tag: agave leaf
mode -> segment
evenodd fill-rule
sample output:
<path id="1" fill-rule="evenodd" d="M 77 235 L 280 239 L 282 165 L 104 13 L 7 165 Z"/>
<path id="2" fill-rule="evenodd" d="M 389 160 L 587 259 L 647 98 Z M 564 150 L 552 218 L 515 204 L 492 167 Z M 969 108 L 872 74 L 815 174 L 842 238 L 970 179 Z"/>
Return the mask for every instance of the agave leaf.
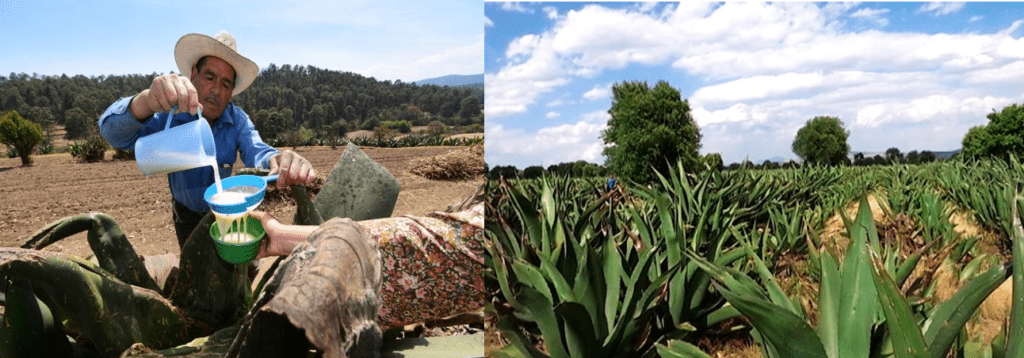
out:
<path id="1" fill-rule="evenodd" d="M 510 278 L 514 278 L 509 274 L 507 265 L 505 262 L 506 258 L 501 255 L 492 255 L 494 265 L 492 266 L 495 271 L 495 276 L 499 284 L 502 294 L 506 300 L 513 308 L 516 312 L 526 312 L 525 306 L 516 299 L 515 295 L 511 288 Z"/>
<path id="2" fill-rule="evenodd" d="M 1019 208 L 1022 199 L 1017 193 L 1013 199 L 1012 212 L 1012 230 L 1011 234 L 1013 250 L 1013 284 L 1012 305 L 1009 331 L 1007 335 L 1006 357 L 1024 357 L 1024 321 L 1024 230 L 1021 223 Z"/>
<path id="3" fill-rule="evenodd" d="M 897 286 L 902 287 L 906 280 L 912 272 L 919 262 L 922 255 L 938 242 L 938 240 L 933 240 L 922 247 L 907 257 L 901 265 L 897 268 L 895 280 Z"/>
<path id="4" fill-rule="evenodd" d="M 541 262 L 540 271 L 555 288 L 555 292 L 560 302 L 575 302 L 576 299 L 572 288 L 560 272 L 551 262 L 542 260 Z"/>
<path id="5" fill-rule="evenodd" d="M 564 326 L 564 330 L 567 349 L 572 357 L 592 357 L 597 358 L 606 356 L 606 352 L 600 350 L 595 334 L 594 326 L 586 307 L 578 303 L 572 302 L 563 302 L 554 309 L 555 313 L 562 318 Z"/>
<path id="6" fill-rule="evenodd" d="M 759 284 L 748 276 L 734 269 L 717 265 L 707 261 L 692 251 L 687 250 L 686 255 L 696 264 L 713 278 L 717 281 L 723 284 L 731 290 L 737 293 L 767 300 L 767 297 L 761 288 Z"/>
<path id="7" fill-rule="evenodd" d="M 683 341 L 675 340 L 670 340 L 667 345 L 658 344 L 656 347 L 658 353 L 661 358 L 711 358 L 711 357 L 692 344 Z"/>
<path id="8" fill-rule="evenodd" d="M 548 350 L 552 357 L 569 357 L 568 352 L 563 342 L 563 336 L 564 336 L 558 316 L 554 312 L 553 304 L 549 297 L 544 295 L 533 288 L 526 286 L 521 290 L 522 300 L 528 308 L 531 315 L 536 318 L 535 321 L 542 335 L 547 346 Z"/>
<path id="9" fill-rule="evenodd" d="M 555 224 L 556 208 L 552 190 L 549 183 L 546 179 L 542 181 L 541 208 L 548 226 Z"/>
<path id="10" fill-rule="evenodd" d="M 686 289 L 686 276 L 683 274 L 675 274 L 669 282 L 668 301 L 670 314 L 674 325 L 682 324 L 684 319 L 683 312 L 686 307 L 687 302 L 686 298 L 688 293 Z"/>
<path id="11" fill-rule="evenodd" d="M 533 248 L 542 248 L 544 244 L 541 242 L 543 235 L 543 231 L 546 226 L 540 220 L 537 210 L 533 206 L 532 201 L 523 193 L 521 188 L 511 188 L 509 192 L 513 209 L 518 217 L 522 222 L 524 233 L 527 234 Z"/>
<path id="12" fill-rule="evenodd" d="M 850 234 L 850 241 L 841 270 L 841 292 L 838 316 L 838 320 L 843 323 L 843 328 L 839 332 L 839 356 L 843 358 L 864 358 L 868 357 L 869 350 L 864 347 L 871 347 L 871 328 L 874 322 L 877 303 L 877 291 L 874 286 L 867 249 L 869 233 L 876 231 L 868 201 L 866 196 L 861 196 L 858 216 L 849 228 Z"/>
<path id="13" fill-rule="evenodd" d="M 748 255 L 754 262 L 755 269 L 761 277 L 762 281 L 766 287 L 769 297 L 774 304 L 782 306 L 791 312 L 798 315 L 802 315 L 802 310 L 795 305 L 783 291 L 779 285 L 773 274 L 769 271 L 767 267 L 750 246 L 749 242 L 743 238 L 740 234 L 733 229 L 733 233 L 742 243 Z"/>
<path id="14" fill-rule="evenodd" d="M 650 330 L 650 318 L 654 313 L 656 297 L 663 289 L 668 279 L 679 271 L 680 265 L 676 265 L 667 272 L 649 283 L 637 300 L 636 293 L 626 296 L 627 303 L 620 318 L 629 317 L 623 320 L 625 324 L 617 325 L 616 331 L 612 332 L 609 336 L 612 340 L 606 339 L 605 344 L 606 352 L 616 352 L 615 346 L 608 343 L 617 341 L 624 343 L 632 342 L 632 346 L 619 346 L 615 355 L 623 355 L 628 352 L 635 352 L 640 350 L 647 342 L 646 334 L 637 339 L 636 335 L 643 329 Z M 655 260 L 644 261 L 642 257 L 641 262 L 646 264 L 639 266 L 645 269 Z"/>
<path id="15" fill-rule="evenodd" d="M 607 332 L 613 332 L 621 299 L 620 295 L 623 275 L 621 258 L 614 242 L 610 240 L 605 243 L 604 252 L 604 263 L 603 268 L 605 283 L 606 295 L 602 298 L 606 301 L 604 307 L 605 319 L 607 326 Z"/>
<path id="16" fill-rule="evenodd" d="M 710 292 L 711 278 L 708 272 L 700 268 L 697 263 L 692 262 L 688 262 L 685 271 L 687 285 L 686 286 L 686 291 L 691 293 L 690 300 L 689 310 L 695 310 L 701 307 L 704 302 L 705 296 Z M 731 266 L 733 262 L 746 256 L 745 250 L 741 248 L 734 248 L 718 256 L 714 262 L 716 266 L 726 267 Z"/>
<path id="17" fill-rule="evenodd" d="M 818 300 L 819 306 L 818 333 L 829 358 L 839 358 L 839 331 L 840 327 L 838 313 L 841 291 L 839 269 L 838 271 L 836 260 L 830 252 L 826 251 L 820 255 L 821 271 L 821 282 Z"/>
<path id="18" fill-rule="evenodd" d="M 582 304 L 590 315 L 595 328 L 595 337 L 603 338 L 607 333 L 607 325 L 605 321 L 605 317 L 602 311 L 604 307 L 603 302 L 605 298 L 604 289 L 604 278 L 603 269 L 597 259 L 598 258 L 593 248 L 587 246 L 583 251 L 574 283 L 573 292 L 578 302 Z"/>
<path id="19" fill-rule="evenodd" d="M 530 343 L 519 329 L 518 325 L 512 317 L 507 316 L 499 320 L 496 326 L 503 334 L 510 344 L 503 349 L 492 353 L 496 357 L 501 357 L 518 358 L 522 357 L 529 358 L 548 358 L 549 356 L 540 351 Z M 518 351 L 513 351 L 508 347 L 514 347 Z M 506 353 L 498 353 L 502 351 Z"/>
<path id="20" fill-rule="evenodd" d="M 735 307 L 728 303 L 721 307 L 716 310 L 709 313 L 706 317 L 706 322 L 704 326 L 710 327 L 728 319 L 734 318 L 742 315 Z"/>
<path id="21" fill-rule="evenodd" d="M 925 341 L 920 329 L 917 325 L 910 308 L 909 304 L 886 269 L 883 261 L 874 251 L 869 249 L 871 255 L 872 271 L 882 310 L 885 315 L 890 337 L 894 351 L 898 357 L 917 357 L 922 358 L 927 356 Z"/>
<path id="22" fill-rule="evenodd" d="M 189 317 L 184 309 L 179 308 L 155 291 L 125 284 L 96 265 L 75 256 L 52 252 L 10 248 L 3 248 L 0 252 L 0 274 L 31 281 L 35 296 L 42 300 L 55 316 L 65 320 L 65 327 L 72 327 L 92 343 L 102 355 L 117 355 L 138 341 L 152 347 L 164 348 L 181 344 L 210 331 L 209 327 Z"/>
<path id="23" fill-rule="evenodd" d="M 633 272 L 626 285 L 626 292 L 620 299 L 622 304 L 617 312 L 613 312 L 609 319 L 609 324 L 613 325 L 609 330 L 609 334 L 605 339 L 603 347 L 615 349 L 608 344 L 620 341 L 629 341 L 623 337 L 628 337 L 635 332 L 640 314 L 636 314 L 638 307 L 642 313 L 645 309 L 647 304 L 646 300 L 652 291 L 662 289 L 661 285 L 670 277 L 668 274 L 660 276 L 657 281 L 650 283 L 646 288 L 642 287 L 645 282 L 641 282 L 645 276 L 645 272 L 649 269 L 654 260 L 650 259 L 654 256 L 654 250 L 651 250 L 641 256 L 639 263 L 633 268 Z"/>
<path id="24" fill-rule="evenodd" d="M 735 293 L 717 284 L 719 291 L 729 302 L 750 319 L 751 323 L 768 342 L 783 357 L 827 358 L 826 354 L 820 340 L 815 332 L 804 319 L 790 312 L 786 309 L 760 298 Z"/>
<path id="25" fill-rule="evenodd" d="M 998 334 L 994 338 L 991 343 L 990 348 L 993 358 L 1002 358 L 1007 357 L 1006 353 L 1007 343 L 1006 341 L 1007 327 L 1004 325 L 1000 330 Z"/>
<path id="26" fill-rule="evenodd" d="M 512 270 L 516 275 L 520 282 L 534 289 L 539 293 L 545 296 L 550 302 L 553 297 L 546 279 L 539 269 L 522 261 L 517 261 L 512 262 Z"/>
<path id="27" fill-rule="evenodd" d="M 69 357 L 74 356 L 72 347 L 63 331 L 60 320 L 55 318 L 47 305 L 37 297 L 33 291 L 31 281 L 15 278 L 6 291 L 5 300 L 5 313 L 0 321 L 0 355 L 13 358 L 26 357 Z"/>
<path id="28" fill-rule="evenodd" d="M 1002 265 L 994 265 L 991 269 L 968 282 L 950 298 L 934 308 L 922 328 L 931 357 L 944 357 L 966 322 L 974 313 L 980 305 L 1010 274 L 1010 270 Z"/>

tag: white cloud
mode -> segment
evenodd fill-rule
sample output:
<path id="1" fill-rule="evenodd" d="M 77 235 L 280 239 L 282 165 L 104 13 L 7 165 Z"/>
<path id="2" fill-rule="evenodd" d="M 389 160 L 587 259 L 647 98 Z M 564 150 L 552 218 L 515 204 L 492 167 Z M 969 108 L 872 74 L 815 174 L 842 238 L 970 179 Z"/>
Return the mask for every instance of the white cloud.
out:
<path id="1" fill-rule="evenodd" d="M 984 118 L 987 112 L 990 112 L 992 108 L 1001 108 L 1009 104 L 1012 100 L 1008 98 L 1000 98 L 991 96 L 959 98 L 949 95 L 933 95 L 925 97 L 915 98 L 907 100 L 899 100 L 866 106 L 858 111 L 854 125 L 875 128 L 890 122 L 917 123 L 938 119 L 946 119 L 960 117 Z"/>
<path id="2" fill-rule="evenodd" d="M 1024 25 L 1024 20 L 1018 20 L 1014 22 L 1008 28 L 1003 30 L 999 32 L 999 35 L 1006 36 L 1010 36 Z"/>
<path id="3" fill-rule="evenodd" d="M 692 110 L 692 114 L 699 127 L 713 124 L 728 123 L 745 123 L 749 125 L 765 122 L 769 118 L 769 114 L 760 108 L 752 107 L 744 103 L 737 103 L 727 108 L 710 112 L 703 107 L 697 107 Z"/>
<path id="4" fill-rule="evenodd" d="M 486 16 L 484 16 L 484 26 L 487 27 L 493 27 L 494 25 L 493 21 Z"/>
<path id="5" fill-rule="evenodd" d="M 389 63 L 372 65 L 366 68 L 362 73 L 374 74 L 381 73 L 389 74 L 381 78 L 395 78 L 416 80 L 458 73 L 478 73 L 483 72 L 483 64 L 481 59 L 484 49 L 484 41 L 481 39 L 475 43 L 461 47 L 449 48 L 422 55 L 422 57 Z"/>
<path id="6" fill-rule="evenodd" d="M 879 9 L 865 8 L 856 11 L 851 14 L 851 17 L 865 20 L 873 22 L 878 26 L 883 27 L 888 24 L 888 20 L 883 15 L 889 12 L 889 9 Z"/>
<path id="7" fill-rule="evenodd" d="M 658 5 L 658 3 L 657 2 L 653 2 L 647 1 L 649 2 L 642 2 L 638 4 L 638 8 L 639 12 L 645 13 L 649 13 L 653 11 Z"/>
<path id="8" fill-rule="evenodd" d="M 835 71 L 827 72 L 817 71 L 806 73 L 789 73 L 748 77 L 703 87 L 694 92 L 690 99 L 693 105 L 718 108 L 736 103 L 751 103 L 762 102 L 783 103 L 788 100 L 803 99 L 814 101 L 858 100 L 866 98 L 877 98 L 891 95 L 896 96 L 908 91 L 934 90 L 936 83 L 942 80 L 938 75 L 926 72 L 897 72 L 887 73 L 856 71 Z"/>
<path id="9" fill-rule="evenodd" d="M 490 166 L 511 164 L 521 168 L 533 165 L 547 166 L 558 163 L 575 161 L 580 159 L 596 163 L 603 163 L 603 143 L 599 136 L 606 127 L 607 112 L 585 113 L 578 122 L 542 128 L 533 133 L 519 128 L 507 128 L 501 124 L 488 125 L 485 134 L 488 140 L 485 144 L 486 161 Z"/>
<path id="10" fill-rule="evenodd" d="M 972 84 L 982 84 L 1005 83 L 1010 83 L 1019 84 L 1021 78 L 1024 78 L 1024 60 L 1019 60 L 997 68 L 990 68 L 982 69 L 971 72 L 966 76 L 964 82 Z"/>
<path id="11" fill-rule="evenodd" d="M 583 94 L 583 98 L 593 101 L 600 100 L 609 99 L 611 96 L 611 90 L 610 85 L 600 85 L 594 87 L 590 90 Z"/>
<path id="12" fill-rule="evenodd" d="M 526 13 L 530 14 L 534 13 L 534 10 L 526 7 L 520 2 L 503 2 L 501 5 L 501 9 L 506 11 L 513 12 Z"/>
<path id="13" fill-rule="evenodd" d="M 978 15 L 976 16 L 972 16 L 969 20 L 969 22 L 976 22 L 981 20 L 985 17 L 984 16 Z"/>
<path id="14" fill-rule="evenodd" d="M 561 115 L 560 113 L 552 111 L 549 112 L 544 116 L 548 119 L 554 119 L 560 117 Z"/>
<path id="15" fill-rule="evenodd" d="M 794 156 L 788 148 L 797 130 L 810 118 L 826 114 L 839 117 L 851 131 L 850 145 L 856 150 L 883 150 L 897 145 L 902 151 L 956 149 L 968 127 L 984 123 L 987 112 L 1024 100 L 1018 79 L 1024 78 L 1024 39 L 1012 34 L 1024 26 L 1023 19 L 994 34 L 964 33 L 940 34 L 849 30 L 845 21 L 869 20 L 883 26 L 889 10 L 862 8 L 860 4 L 742 3 L 707 4 L 685 2 L 643 11 L 643 5 L 617 10 L 591 5 L 562 14 L 547 31 L 517 37 L 506 50 L 506 66 L 487 76 L 489 140 L 493 118 L 527 111 L 534 104 L 556 107 L 611 97 L 610 86 L 584 80 L 630 66 L 677 69 L 681 80 L 670 78 L 676 88 L 688 87 L 690 106 L 704 136 L 702 152 L 719 152 L 727 162 Z M 565 148 L 552 145 L 551 133 L 566 133 L 583 125 L 579 121 L 532 132 L 505 128 L 497 135 L 519 134 L 518 141 L 559 152 Z M 543 155 L 528 154 L 525 159 L 514 159 L 515 148 L 499 153 L 502 138 L 494 138 L 495 155 L 529 164 L 549 160 Z M 577 81 L 585 83 L 583 97 L 569 97 L 559 88 Z M 955 6 L 946 8 L 923 6 L 935 14 L 960 10 Z M 591 143 L 600 143 L 599 131 L 591 131 Z M 572 117 L 570 109 L 557 109 L 565 117 Z M 699 86 L 677 82 L 697 79 Z"/>
<path id="16" fill-rule="evenodd" d="M 962 9 L 965 4 L 964 2 L 931 2 L 926 4 L 919 8 L 917 12 L 920 13 L 935 12 L 934 16 L 939 16 L 946 15 L 957 12 Z"/>
<path id="17" fill-rule="evenodd" d="M 558 13 L 557 8 L 551 6 L 547 6 L 542 9 L 546 15 L 548 19 L 553 20 L 557 20 L 559 17 Z"/>
<path id="18" fill-rule="evenodd" d="M 988 56 L 998 63 L 1021 58 L 1024 41 L 1011 36 L 1013 26 L 997 35 L 959 34 L 888 33 L 874 30 L 851 32 L 842 30 L 842 17 L 853 7 L 828 4 L 822 7 L 806 3 L 727 3 L 719 5 L 709 4 L 682 4 L 661 14 L 647 14 L 625 9 L 613 9 L 592 5 L 566 13 L 546 32 L 521 36 L 510 43 L 506 52 L 507 65 L 488 79 L 488 89 L 512 88 L 518 95 L 495 98 L 496 110 L 490 113 L 498 116 L 522 112 L 540 96 L 568 83 L 575 77 L 592 77 L 604 72 L 632 65 L 658 65 L 667 63 L 689 74 L 713 80 L 846 69 L 867 68 L 880 72 L 900 72 L 946 65 L 972 58 L 981 59 Z M 853 15 L 869 18 L 882 16 L 886 9 L 859 9 Z M 523 85 L 524 82 L 537 81 L 545 85 Z"/>

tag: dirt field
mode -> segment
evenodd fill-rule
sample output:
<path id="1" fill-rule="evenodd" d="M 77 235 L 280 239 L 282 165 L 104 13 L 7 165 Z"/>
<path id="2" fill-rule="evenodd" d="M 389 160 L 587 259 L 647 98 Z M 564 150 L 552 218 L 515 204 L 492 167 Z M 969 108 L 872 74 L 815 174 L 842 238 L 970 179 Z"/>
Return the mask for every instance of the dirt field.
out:
<path id="1" fill-rule="evenodd" d="M 170 196 L 166 175 L 147 177 L 142 174 L 134 161 L 111 161 L 112 152 L 108 152 L 105 161 L 97 163 L 79 163 L 67 153 L 33 157 L 33 167 L 20 167 L 20 159 L 0 158 L 0 246 L 17 246 L 47 224 L 64 217 L 94 211 L 106 213 L 115 219 L 140 255 L 153 255 L 178 252 L 171 215 Z M 466 181 L 445 181 L 429 180 L 409 173 L 414 159 L 443 154 L 465 147 L 421 147 L 417 148 L 361 148 L 366 154 L 389 170 L 401 182 L 401 191 L 393 215 L 413 214 L 420 215 L 436 210 L 440 210 L 472 194 L 483 182 L 482 177 Z M 343 147 L 333 150 L 329 147 L 299 147 L 296 151 L 311 161 L 318 176 L 326 178 L 343 151 Z M 91 254 L 84 233 L 80 233 L 46 249 L 65 252 L 81 256 Z M 290 222 L 295 210 L 295 206 L 280 206 L 270 212 L 283 221 Z M 240 161 L 234 167 L 243 167 Z"/>

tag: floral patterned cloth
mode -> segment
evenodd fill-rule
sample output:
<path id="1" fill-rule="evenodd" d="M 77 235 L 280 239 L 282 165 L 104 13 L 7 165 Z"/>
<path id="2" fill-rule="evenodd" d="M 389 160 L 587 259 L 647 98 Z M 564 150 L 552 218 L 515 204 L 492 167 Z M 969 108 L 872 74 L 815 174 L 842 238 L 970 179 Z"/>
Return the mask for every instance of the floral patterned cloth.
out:
<path id="1" fill-rule="evenodd" d="M 365 234 L 378 241 L 383 272 L 383 283 L 381 289 L 381 305 L 378 322 L 384 330 L 408 324 L 427 321 L 477 309 L 483 306 L 485 298 L 485 289 L 483 281 L 484 259 L 484 203 L 479 203 L 466 210 L 452 213 L 433 212 L 424 217 L 410 215 L 375 220 L 361 221 Z"/>

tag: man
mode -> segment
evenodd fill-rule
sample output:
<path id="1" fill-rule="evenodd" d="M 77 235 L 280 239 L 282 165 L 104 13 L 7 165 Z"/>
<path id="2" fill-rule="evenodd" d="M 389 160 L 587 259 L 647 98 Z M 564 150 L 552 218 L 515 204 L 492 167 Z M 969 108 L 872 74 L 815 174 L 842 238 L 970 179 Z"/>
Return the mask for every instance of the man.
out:
<path id="1" fill-rule="evenodd" d="M 291 150 L 279 152 L 262 141 L 252 122 L 243 110 L 230 103 L 231 98 L 246 89 L 259 73 L 258 65 L 238 53 L 234 37 L 223 30 L 214 37 L 198 34 L 188 34 L 180 38 L 175 47 L 175 61 L 182 76 L 171 74 L 155 77 L 151 87 L 134 96 L 122 98 L 111 105 L 99 119 L 100 132 L 113 147 L 133 150 L 136 139 L 164 129 L 168 115 L 163 113 L 177 106 L 179 111 L 171 119 L 171 127 L 198 119 L 197 112 L 209 122 L 215 141 L 217 162 L 221 177 L 229 177 L 239 152 L 245 166 L 269 168 L 271 174 L 279 174 L 277 188 L 300 183 L 310 184 L 315 178 L 315 173 L 309 161 Z M 179 247 L 183 246 L 187 238 L 209 209 L 203 195 L 204 190 L 215 182 L 212 167 L 206 166 L 167 174 L 172 195 L 172 210 Z"/>

